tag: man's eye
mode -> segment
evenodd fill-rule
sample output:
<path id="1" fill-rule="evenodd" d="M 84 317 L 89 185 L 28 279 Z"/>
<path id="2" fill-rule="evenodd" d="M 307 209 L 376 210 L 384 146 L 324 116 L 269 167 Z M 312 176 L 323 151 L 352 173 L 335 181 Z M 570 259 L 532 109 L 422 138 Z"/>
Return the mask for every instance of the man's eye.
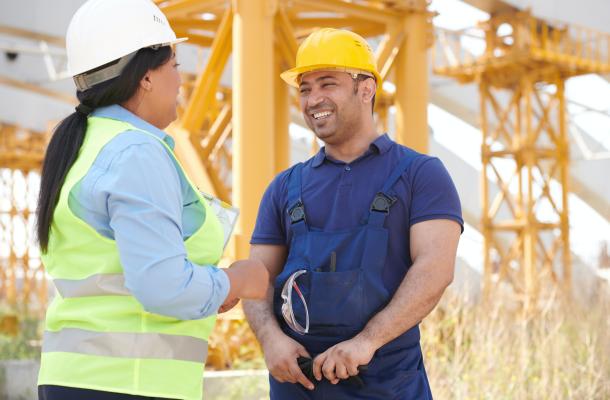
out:
<path id="1" fill-rule="evenodd" d="M 332 86 L 330 85 L 334 86 L 337 84 L 330 82 L 329 83 L 325 83 L 321 86 L 323 87 Z"/>
<path id="2" fill-rule="evenodd" d="M 311 90 L 308 88 L 301 88 L 300 91 L 301 94 L 307 93 Z"/>

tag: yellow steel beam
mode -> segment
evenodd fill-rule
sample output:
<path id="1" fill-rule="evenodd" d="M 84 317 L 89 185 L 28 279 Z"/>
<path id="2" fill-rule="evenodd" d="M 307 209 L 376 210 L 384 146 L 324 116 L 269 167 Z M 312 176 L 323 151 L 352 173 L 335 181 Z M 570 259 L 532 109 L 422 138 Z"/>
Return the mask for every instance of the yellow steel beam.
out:
<path id="1" fill-rule="evenodd" d="M 374 36 L 381 34 L 385 31 L 385 27 L 382 23 L 351 18 L 340 17 L 318 18 L 302 18 L 297 17 L 289 19 L 297 31 L 302 30 L 310 30 L 327 27 L 340 29 L 341 28 L 348 29 L 365 37 Z"/>
<path id="2" fill-rule="evenodd" d="M 202 149 L 200 155 L 205 161 L 211 155 L 214 149 L 220 141 L 222 134 L 230 123 L 232 115 L 231 104 L 225 104 L 214 122 L 210 128 L 209 132 L 201 142 Z"/>
<path id="3" fill-rule="evenodd" d="M 203 47 L 210 47 L 213 43 L 215 37 L 203 35 L 179 28 L 175 28 L 174 31 L 178 37 L 188 37 L 188 43 L 196 45 Z"/>
<path id="4" fill-rule="evenodd" d="M 484 137 L 482 146 L 483 164 L 483 215 L 485 291 L 488 296 L 492 277 L 496 274 L 500 279 L 509 278 L 515 286 L 517 281 L 506 272 L 510 260 L 517 263 L 519 276 L 517 290 L 521 292 L 526 312 L 534 309 L 546 286 L 545 282 L 557 282 L 565 288 L 570 288 L 571 272 L 567 194 L 568 159 L 565 126 L 565 104 L 563 79 L 557 69 L 554 74 L 548 75 L 545 82 L 555 84 L 555 90 L 547 92 L 537 84 L 539 77 L 536 71 L 522 75 L 518 86 L 503 91 L 510 91 L 509 101 L 503 104 L 496 98 L 491 89 L 496 79 L 493 71 L 486 72 L 480 77 L 481 125 Z M 514 241 L 510 253 L 502 252 L 497 235 L 513 232 Z M 489 202 L 488 172 L 493 172 L 500 191 L 493 202 Z M 501 159 L 503 163 L 512 160 L 516 172 L 508 177 L 502 176 L 495 163 Z M 558 175 L 563 188 L 559 196 L 550 191 L 550 182 Z M 539 209 L 543 201 L 549 202 L 551 214 L 547 215 L 541 220 Z M 494 253 L 502 266 L 500 271 L 494 270 Z M 500 206 L 506 206 L 511 212 L 507 215 L 499 215 Z M 516 176 L 518 180 L 516 187 L 511 189 L 511 183 Z M 493 118 L 488 118 L 487 111 L 493 112 Z"/>
<path id="5" fill-rule="evenodd" d="M 487 164 L 489 163 L 490 156 L 485 152 L 486 147 L 485 140 L 486 130 L 483 128 L 487 126 L 489 121 L 486 97 L 489 93 L 488 82 L 482 79 L 479 85 L 479 90 L 480 126 L 483 132 L 483 139 L 481 147 L 482 161 L 483 167 L 481 171 L 480 183 L 481 191 L 480 193 L 483 210 L 481 214 L 481 225 L 480 229 L 483 236 L 483 294 L 486 299 L 489 299 L 491 295 L 492 285 L 493 270 L 491 249 L 493 248 L 493 238 L 492 233 L 491 220 L 487 211 L 489 206 L 489 180 Z"/>
<path id="6" fill-rule="evenodd" d="M 572 276 L 572 263 L 570 247 L 568 195 L 570 190 L 569 163 L 570 162 L 568 130 L 566 125 L 567 109 L 565 98 L 565 84 L 563 79 L 556 79 L 556 85 L 558 104 L 558 115 L 559 141 L 557 147 L 557 156 L 560 167 L 560 181 L 562 189 L 561 199 L 562 209 L 560 214 L 563 267 L 563 277 L 564 289 L 568 290 L 571 288 Z M 608 50 L 610 53 L 610 41 Z"/>
<path id="7" fill-rule="evenodd" d="M 232 9 L 227 9 L 220 24 L 219 29 L 214 39 L 206 66 L 203 72 L 198 78 L 181 121 L 181 126 L 192 134 L 199 132 L 206 117 L 206 113 L 214 102 L 218 84 L 231 50 L 231 32 L 233 20 Z"/>
<path id="8" fill-rule="evenodd" d="M 212 111 L 218 89 L 218 85 L 225 65 L 231 50 L 231 39 L 232 13 L 230 7 L 225 13 L 219 25 L 218 31 L 211 45 L 210 54 L 205 68 L 202 74 L 198 76 L 183 114 L 177 126 L 173 128 L 176 140 L 176 152 L 180 160 L 185 164 L 185 168 L 196 184 L 206 191 L 226 201 L 230 201 L 230 195 L 223 180 L 217 175 L 221 172 L 207 160 L 208 152 L 204 155 L 206 149 L 201 146 L 201 132 L 205 119 L 213 117 Z M 196 39 L 195 44 L 206 46 L 210 43 L 200 43 Z M 185 33 L 192 38 L 198 36 Z"/>
<path id="9" fill-rule="evenodd" d="M 235 13 L 233 25 L 233 106 L 234 110 L 233 127 L 234 154 L 233 169 L 234 184 L 233 194 L 234 202 L 242 209 L 236 232 L 236 256 L 240 258 L 247 257 L 249 250 L 249 239 L 255 223 L 259 201 L 266 187 L 273 177 L 275 160 L 273 149 L 274 137 L 273 89 L 274 81 L 274 70 L 273 31 L 275 8 L 273 3 L 267 0 L 234 0 Z"/>
<path id="10" fill-rule="evenodd" d="M 475 7 L 488 13 L 493 14 L 503 12 L 516 10 L 516 8 L 505 2 L 500 0 L 463 0 L 464 2 L 469 4 Z"/>
<path id="11" fill-rule="evenodd" d="M 181 17 L 176 17 L 171 20 L 171 25 L 174 30 L 183 30 L 187 31 L 192 30 L 200 30 L 204 31 L 217 32 L 220 22 L 220 18 L 211 20 L 205 20 L 197 18 Z"/>
<path id="12" fill-rule="evenodd" d="M 178 158 L 186 171 L 188 175 L 195 185 L 205 192 L 218 197 L 219 194 L 213 182 L 190 138 L 190 133 L 176 124 L 172 124 L 166 131 L 175 139 L 175 146 L 174 150 Z"/>
<path id="13" fill-rule="evenodd" d="M 428 94 L 429 89 L 428 78 L 427 51 L 428 47 L 427 34 L 429 27 L 428 13 L 424 10 L 416 12 L 409 12 L 402 21 L 404 31 L 406 36 L 396 56 L 394 69 L 395 75 L 396 93 L 395 97 L 396 105 L 396 137 L 398 142 L 420 152 L 427 153 L 429 145 L 427 116 Z"/>
<path id="14" fill-rule="evenodd" d="M 39 85 L 29 83 L 21 81 L 8 77 L 0 75 L 0 84 L 2 84 L 23 90 L 47 96 L 66 103 L 75 105 L 78 104 L 74 96 L 59 92 L 49 89 L 47 89 Z"/>
<path id="15" fill-rule="evenodd" d="M 358 18 L 367 21 L 374 21 L 382 24 L 395 23 L 399 22 L 404 13 L 387 8 L 380 8 L 367 6 L 356 3 L 348 2 L 341 0 L 292 0 L 293 4 L 300 6 L 305 9 L 319 11 L 327 11 L 341 13 L 353 18 Z"/>
<path id="16" fill-rule="evenodd" d="M 523 161 L 522 169 L 526 177 L 526 181 L 525 192 L 527 196 L 523 201 L 523 207 L 525 210 L 525 224 L 522 231 L 524 247 L 523 248 L 522 272 L 526 294 L 524 307 L 526 311 L 531 309 L 538 297 L 538 287 L 537 266 L 538 262 L 536 248 L 538 237 L 538 232 L 535 225 L 536 217 L 534 206 L 535 199 L 534 188 L 534 166 L 535 160 L 531 150 L 536 145 L 532 133 L 532 106 L 531 101 L 534 82 L 530 81 L 529 77 L 523 76 L 521 82 L 523 101 L 525 128 L 524 132 L 526 136 L 521 151 L 520 157 Z"/>
<path id="17" fill-rule="evenodd" d="M 44 157 L 44 153 L 50 134 L 23 129 L 17 126 L 0 122 L 0 168 L 7 168 L 15 170 L 19 170 L 36 171 L 41 169 Z"/>
<path id="18" fill-rule="evenodd" d="M 0 267 L 0 301 L 19 313 L 27 313 L 40 316 L 44 315 L 48 298 L 45 275 L 38 257 L 34 250 L 35 240 L 30 236 L 28 228 L 34 221 L 36 211 L 28 207 L 28 202 L 18 205 L 16 203 L 17 199 L 26 199 L 36 195 L 38 188 L 32 179 L 26 179 L 31 174 L 38 174 L 41 168 L 49 135 L 44 133 L 26 130 L 14 125 L 0 123 L 0 180 L 0 191 L 8 202 L 0 208 L 0 247 L 8 251 Z M 26 232 L 24 236 L 19 232 Z"/>
<path id="19" fill-rule="evenodd" d="M 403 43 L 405 36 L 405 32 L 400 24 L 390 25 L 387 33 L 384 37 L 376 50 L 376 57 L 378 70 L 383 80 L 386 80 L 397 55 Z"/>
<path id="20" fill-rule="evenodd" d="M 209 12 L 218 8 L 225 7 L 226 1 L 222 0 L 173 0 L 171 1 L 167 1 L 159 4 L 159 6 L 170 21 L 176 17 L 183 17 L 190 14 Z"/>
<path id="21" fill-rule="evenodd" d="M 276 43 L 285 62 L 286 68 L 291 68 L 295 65 L 296 56 L 298 48 L 298 44 L 295 37 L 295 33 L 292 25 L 284 9 L 280 7 L 275 18 L 276 30 L 275 28 L 276 36 Z"/>
<path id="22" fill-rule="evenodd" d="M 289 129 L 290 121 L 290 97 L 289 86 L 280 78 L 280 74 L 284 69 L 282 61 L 282 57 L 277 50 L 275 53 L 274 72 L 274 127 L 274 152 L 275 156 L 274 161 L 274 173 L 278 173 L 288 168 L 291 164 L 290 153 L 291 151 Z"/>
<path id="23" fill-rule="evenodd" d="M 65 47 L 65 39 L 62 37 L 54 36 L 24 29 L 5 25 L 0 25 L 0 34 L 15 36 L 31 40 L 38 41 L 42 41 L 55 46 L 63 48 Z"/>

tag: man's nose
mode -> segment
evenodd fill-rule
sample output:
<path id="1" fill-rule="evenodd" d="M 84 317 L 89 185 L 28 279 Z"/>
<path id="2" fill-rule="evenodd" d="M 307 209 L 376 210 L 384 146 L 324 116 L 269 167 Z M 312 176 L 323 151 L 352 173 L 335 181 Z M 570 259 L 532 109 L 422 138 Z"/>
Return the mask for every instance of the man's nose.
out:
<path id="1" fill-rule="evenodd" d="M 324 98 L 319 91 L 317 91 L 314 89 L 312 89 L 309 96 L 308 95 L 307 103 L 307 107 L 309 108 L 313 108 L 317 106 L 323 102 Z"/>

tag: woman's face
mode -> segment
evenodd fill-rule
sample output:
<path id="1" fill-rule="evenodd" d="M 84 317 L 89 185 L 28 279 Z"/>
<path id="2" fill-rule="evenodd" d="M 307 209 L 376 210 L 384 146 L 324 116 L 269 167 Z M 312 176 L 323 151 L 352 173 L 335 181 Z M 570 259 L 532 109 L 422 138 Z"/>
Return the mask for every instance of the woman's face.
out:
<path id="1" fill-rule="evenodd" d="M 172 56 L 166 63 L 154 70 L 149 71 L 147 75 L 150 82 L 150 90 L 147 94 L 147 99 L 152 112 L 153 124 L 159 128 L 164 129 L 173 121 L 177 118 L 177 106 L 178 96 L 181 84 L 181 80 L 176 59 L 176 54 L 174 49 L 172 49 Z"/>

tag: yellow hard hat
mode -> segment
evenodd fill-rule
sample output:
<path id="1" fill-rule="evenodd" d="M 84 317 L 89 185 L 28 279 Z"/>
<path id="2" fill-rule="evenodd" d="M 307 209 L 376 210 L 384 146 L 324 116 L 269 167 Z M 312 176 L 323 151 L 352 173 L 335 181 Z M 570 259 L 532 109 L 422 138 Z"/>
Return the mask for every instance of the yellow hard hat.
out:
<path id="1" fill-rule="evenodd" d="M 290 85 L 298 87 L 298 77 L 304 73 L 319 70 L 337 70 L 352 73 L 365 73 L 376 77 L 377 85 L 381 85 L 381 77 L 377 70 L 375 57 L 371 48 L 364 38 L 350 31 L 330 28 L 324 28 L 315 31 L 307 37 L 299 47 L 296 58 L 296 67 L 282 73 L 281 78 Z"/>

